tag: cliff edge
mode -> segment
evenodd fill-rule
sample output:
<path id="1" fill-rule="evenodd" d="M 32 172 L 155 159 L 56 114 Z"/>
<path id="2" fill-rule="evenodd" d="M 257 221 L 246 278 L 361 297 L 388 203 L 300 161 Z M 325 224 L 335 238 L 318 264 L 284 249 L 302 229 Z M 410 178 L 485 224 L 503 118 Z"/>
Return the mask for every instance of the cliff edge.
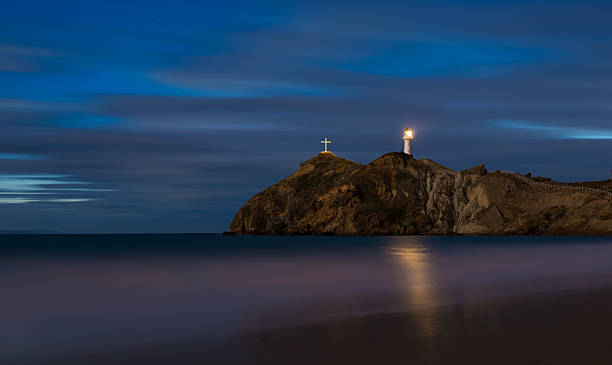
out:
<path id="1" fill-rule="evenodd" d="M 326 153 L 322 153 L 303 163 L 293 174 L 252 197 L 237 213 L 230 225 L 230 231 L 243 234 L 306 235 L 336 234 L 341 235 L 445 234 L 513 235 L 612 235 L 612 195 L 607 190 L 553 182 L 543 183 L 518 174 L 497 172 L 490 173 L 481 165 L 462 171 L 456 171 L 427 159 L 414 160 L 411 156 L 401 153 L 387 153 L 366 166 Z M 598 186 L 611 187 L 602 181 Z"/>

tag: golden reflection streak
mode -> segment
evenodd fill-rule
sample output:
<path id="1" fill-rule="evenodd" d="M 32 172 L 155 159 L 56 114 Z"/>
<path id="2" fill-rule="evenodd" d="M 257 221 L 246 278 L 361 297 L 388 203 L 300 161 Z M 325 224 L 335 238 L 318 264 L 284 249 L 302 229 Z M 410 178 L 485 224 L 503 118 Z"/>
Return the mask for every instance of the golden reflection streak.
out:
<path id="1" fill-rule="evenodd" d="M 436 330 L 435 316 L 434 309 L 437 304 L 437 299 L 430 269 L 429 255 L 426 247 L 418 243 L 412 242 L 407 242 L 403 241 L 388 247 L 387 251 L 403 270 L 402 277 L 404 288 L 402 291 L 406 301 L 410 307 L 415 309 L 414 314 L 419 333 L 424 336 L 428 337 L 434 335 Z"/>

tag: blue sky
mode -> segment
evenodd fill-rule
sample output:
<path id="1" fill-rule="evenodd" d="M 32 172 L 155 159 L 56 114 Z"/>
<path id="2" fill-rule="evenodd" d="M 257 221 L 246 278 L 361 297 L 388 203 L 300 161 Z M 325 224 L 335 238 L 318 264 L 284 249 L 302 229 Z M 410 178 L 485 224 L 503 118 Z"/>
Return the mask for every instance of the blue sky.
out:
<path id="1" fill-rule="evenodd" d="M 484 162 L 490 170 L 514 170 L 566 180 L 600 180 L 609 178 L 612 156 L 612 63 L 611 3 L 607 1 L 444 1 L 304 1 L 150 2 L 88 1 L 28 2 L 5 4 L 0 15 L 0 172 L 0 230 L 41 229 L 69 232 L 219 232 L 226 229 L 234 213 L 250 196 L 291 173 L 303 161 L 318 153 L 323 136 L 335 141 L 330 148 L 339 155 L 363 163 L 402 147 L 401 130 L 409 126 L 416 130 L 415 154 L 461 170 Z"/>

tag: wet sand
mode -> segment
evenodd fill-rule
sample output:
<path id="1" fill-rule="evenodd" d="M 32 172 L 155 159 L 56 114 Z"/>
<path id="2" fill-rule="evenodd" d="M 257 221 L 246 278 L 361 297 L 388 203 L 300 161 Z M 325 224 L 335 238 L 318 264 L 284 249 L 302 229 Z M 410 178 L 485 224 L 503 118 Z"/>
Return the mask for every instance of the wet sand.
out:
<path id="1" fill-rule="evenodd" d="M 424 311 L 385 313 L 279 328 L 249 331 L 222 341 L 192 342 L 51 360 L 47 364 L 451 364 L 455 365 L 468 364 L 513 364 L 545 365 L 562 364 L 595 365 L 612 364 L 612 289 L 582 292 L 572 291 L 509 297 L 451 305 Z"/>

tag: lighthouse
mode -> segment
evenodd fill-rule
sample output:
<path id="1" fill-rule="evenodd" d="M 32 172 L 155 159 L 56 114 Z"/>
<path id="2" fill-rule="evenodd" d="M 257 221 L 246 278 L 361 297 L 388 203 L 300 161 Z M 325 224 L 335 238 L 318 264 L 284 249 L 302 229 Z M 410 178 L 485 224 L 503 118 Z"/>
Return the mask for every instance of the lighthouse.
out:
<path id="1" fill-rule="evenodd" d="M 403 136 L 404 144 L 404 148 L 403 152 L 408 155 L 412 157 L 412 154 L 411 143 L 414 137 L 413 136 L 413 131 L 410 129 L 405 129 L 404 132 Z"/>

